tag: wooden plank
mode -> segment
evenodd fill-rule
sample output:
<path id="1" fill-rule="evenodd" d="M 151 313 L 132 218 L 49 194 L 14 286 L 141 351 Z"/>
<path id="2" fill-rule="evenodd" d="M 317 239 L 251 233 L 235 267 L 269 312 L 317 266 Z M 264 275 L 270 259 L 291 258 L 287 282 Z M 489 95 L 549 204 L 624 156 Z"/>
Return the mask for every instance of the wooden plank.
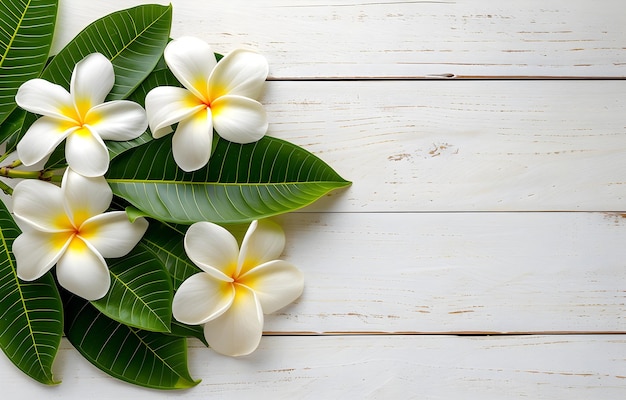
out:
<path id="1" fill-rule="evenodd" d="M 306 211 L 362 212 L 467 211 L 624 211 L 626 204 L 626 81 L 583 81 L 476 81 L 438 82 L 427 81 L 331 82 L 268 82 L 263 102 L 269 114 L 270 128 L 268 134 L 297 144 L 319 156 L 353 185 L 347 189 L 338 191 L 308 207 Z"/>
<path id="2" fill-rule="evenodd" d="M 52 388 L 35 384 L 9 364 L 5 357 L 0 357 L 0 383 L 8 399 L 57 399 L 84 398 L 86 392 L 92 400 L 102 399 L 133 400 L 138 398 L 169 399 L 180 396 L 186 399 L 318 399 L 322 398 L 379 399 L 399 398 L 406 399 L 438 398 L 443 399 L 516 399 L 520 398 L 623 399 L 626 394 L 626 338 L 622 336 L 548 336 L 510 337 L 355 336 L 349 337 L 265 337 L 254 355 L 237 359 L 222 357 L 194 342 L 190 349 L 190 368 L 193 376 L 204 379 L 197 387 L 180 393 L 148 391 L 109 378 L 89 364 L 64 341 L 55 370 L 64 383 Z"/>
<path id="3" fill-rule="evenodd" d="M 305 291 L 300 299 L 286 308 L 266 317 L 265 331 L 279 333 L 410 332 L 414 333 L 469 332 L 626 332 L 626 245 L 626 220 L 623 215 L 606 213 L 364 213 L 302 213 L 285 215 L 276 219 L 284 226 L 287 236 L 287 247 L 283 258 L 300 267 L 305 275 Z"/>
<path id="4" fill-rule="evenodd" d="M 269 112 L 270 134 L 299 144 L 325 160 L 345 178 L 354 182 L 350 188 L 314 205 L 311 210 L 352 212 L 407 211 L 609 211 L 625 209 L 626 190 L 626 81 L 483 81 L 269 82 L 264 102 Z"/>
<path id="5" fill-rule="evenodd" d="M 173 37 L 188 35 L 198 36 L 215 45 L 218 52 L 229 52 L 238 47 L 253 47 L 266 55 L 271 65 L 271 76 L 275 79 L 382 77 L 422 77 L 569 76 L 626 76 L 626 11 L 622 0 L 605 0 L 598 2 L 559 0 L 537 0 L 497 2 L 486 0 L 436 1 L 384 1 L 312 0 L 294 2 L 290 0 L 265 0 L 257 1 L 233 0 L 226 2 L 183 0 L 171 0 L 174 10 Z M 120 0 L 89 2 L 78 0 L 60 1 L 59 31 L 56 37 L 55 50 L 68 41 L 89 22 L 110 12 L 146 2 L 142 0 Z M 158 0 L 157 3 L 168 4 L 170 0 Z"/>

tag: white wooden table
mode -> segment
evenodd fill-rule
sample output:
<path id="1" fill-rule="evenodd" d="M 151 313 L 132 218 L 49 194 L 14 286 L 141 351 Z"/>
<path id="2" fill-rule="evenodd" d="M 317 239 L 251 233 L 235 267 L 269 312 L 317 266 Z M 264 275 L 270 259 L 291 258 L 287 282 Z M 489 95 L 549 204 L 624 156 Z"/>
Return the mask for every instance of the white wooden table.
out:
<path id="1" fill-rule="evenodd" d="M 0 385 L 3 399 L 261 399 L 405 399 L 498 399 L 509 398 L 626 399 L 626 213 L 626 149 L 626 4 L 623 0 L 417 1 L 283 0 L 171 0 L 175 10 L 172 36 L 200 36 L 224 54 L 238 47 L 255 48 L 268 58 L 272 71 L 263 101 L 270 115 L 270 135 L 291 141 L 319 155 L 354 185 L 304 210 L 277 218 L 289 237 L 284 257 L 299 266 L 306 275 L 306 292 L 296 303 L 266 319 L 266 335 L 254 355 L 236 359 L 222 357 L 195 341 L 190 341 L 190 370 L 202 383 L 187 392 L 155 392 L 113 380 L 90 365 L 64 339 L 54 370 L 62 385 L 48 388 L 31 381 L 0 356 Z M 57 49 L 91 21 L 115 10 L 146 2 L 137 0 L 61 0 Z"/>

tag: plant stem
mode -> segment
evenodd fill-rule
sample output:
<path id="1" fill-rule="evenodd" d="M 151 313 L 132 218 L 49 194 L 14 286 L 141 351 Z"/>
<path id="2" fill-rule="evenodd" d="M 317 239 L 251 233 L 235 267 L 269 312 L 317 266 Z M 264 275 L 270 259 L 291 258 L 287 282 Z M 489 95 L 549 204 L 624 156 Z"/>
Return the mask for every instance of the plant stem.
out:
<path id="1" fill-rule="evenodd" d="M 13 193 L 13 188 L 12 188 L 5 183 L 1 181 L 0 182 L 0 190 L 2 190 L 5 194 L 10 195 L 14 194 Z"/>
<path id="2" fill-rule="evenodd" d="M 45 181 L 55 181 L 59 179 L 55 176 L 54 171 L 47 170 L 35 171 L 27 171 L 14 169 L 22 164 L 20 160 L 17 160 L 8 166 L 0 167 L 0 177 L 23 179 L 37 179 Z"/>

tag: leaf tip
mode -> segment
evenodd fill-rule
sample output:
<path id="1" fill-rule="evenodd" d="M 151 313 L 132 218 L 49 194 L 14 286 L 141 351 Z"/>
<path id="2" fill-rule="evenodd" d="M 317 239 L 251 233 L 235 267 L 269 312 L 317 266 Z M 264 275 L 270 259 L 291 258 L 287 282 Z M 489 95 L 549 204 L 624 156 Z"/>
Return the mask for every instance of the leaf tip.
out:
<path id="1" fill-rule="evenodd" d="M 163 15 L 166 16 L 171 19 L 173 11 L 173 5 L 174 4 L 170 3 L 166 6 L 164 5 L 160 6 L 164 8 L 164 12 Z"/>
<path id="2" fill-rule="evenodd" d="M 147 214 L 137 208 L 132 206 L 125 207 L 125 211 L 130 222 L 133 223 L 139 218 L 141 217 L 145 217 L 148 215 Z"/>
<path id="3" fill-rule="evenodd" d="M 60 380 L 53 380 L 55 379 L 51 380 L 51 381 L 47 383 L 47 385 L 52 386 L 60 385 L 63 382 Z"/>
<path id="4" fill-rule="evenodd" d="M 193 378 L 189 379 L 181 377 L 178 381 L 173 387 L 175 389 L 186 389 L 191 388 L 199 384 L 199 383 L 203 380 L 199 379 L 194 380 Z"/>
<path id="5" fill-rule="evenodd" d="M 61 384 L 61 382 L 63 381 L 54 379 L 52 373 L 48 373 L 43 376 L 37 377 L 35 377 L 31 376 L 39 382 L 45 385 L 50 386 L 55 386 Z"/>

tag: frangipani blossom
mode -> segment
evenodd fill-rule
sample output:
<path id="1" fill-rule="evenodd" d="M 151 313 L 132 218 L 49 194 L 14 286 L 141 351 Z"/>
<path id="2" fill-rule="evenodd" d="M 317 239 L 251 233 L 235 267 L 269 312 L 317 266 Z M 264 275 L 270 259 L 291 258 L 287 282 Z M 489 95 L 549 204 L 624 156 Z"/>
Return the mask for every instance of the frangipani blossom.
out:
<path id="1" fill-rule="evenodd" d="M 193 325 L 204 324 L 204 334 L 209 345 L 219 353 L 232 356 L 247 355 L 256 349 L 261 339 L 264 319 L 263 314 L 269 314 L 289 304 L 301 295 L 304 283 L 301 271 L 288 262 L 275 259 L 282 253 L 285 243 L 284 233 L 278 225 L 267 220 L 253 221 L 245 235 L 240 250 L 235 238 L 224 228 L 208 222 L 197 222 L 189 228 L 184 239 L 185 249 L 190 259 L 203 271 L 193 275 L 183 282 L 174 296 L 172 309 L 174 317 L 181 322 Z"/>
<path id="2" fill-rule="evenodd" d="M 28 130 L 17 146 L 18 157 L 24 165 L 30 166 L 46 158 L 65 139 L 65 156 L 69 166 L 75 171 L 85 176 L 95 177 L 106 174 L 109 163 L 109 155 L 103 140 L 125 141 L 133 139 L 144 133 L 148 125 L 145 111 L 139 104 L 124 100 L 117 100 L 104 103 L 105 98 L 114 85 L 115 76 L 112 64 L 105 56 L 99 53 L 92 53 L 77 63 L 72 74 L 69 92 L 62 87 L 42 79 L 32 79 L 21 85 L 16 96 L 16 102 L 22 108 L 30 112 L 42 115 Z"/>
<path id="3" fill-rule="evenodd" d="M 140 217 L 132 224 L 124 211 L 105 212 L 112 200 L 112 191 L 103 177 L 90 178 L 81 175 L 68 168 L 65 173 L 60 187 L 53 184 L 37 180 L 24 180 L 17 184 L 13 193 L 14 214 L 24 232 L 15 239 L 12 249 L 16 259 L 18 278 L 28 281 L 36 280 L 48 271 L 56 264 L 56 274 L 59 284 L 71 292 L 88 300 L 95 300 L 104 296 L 109 289 L 110 283 L 109 271 L 104 257 L 122 257 L 132 250 L 146 231 L 149 222 Z"/>
<path id="4" fill-rule="evenodd" d="M 269 69 L 266 59 L 257 53 L 245 50 L 236 50 L 226 56 L 218 62 L 210 46 L 201 40 L 193 37 L 182 37 L 169 43 L 164 52 L 164 58 L 169 68 L 185 88 L 163 86 L 155 88 L 148 93 L 145 103 L 150 127 L 154 138 L 161 138 L 172 131 L 171 125 L 178 123 L 172 142 L 172 150 L 174 159 L 180 168 L 187 172 L 199 169 L 207 164 L 211 153 L 214 128 L 220 136 L 229 141 L 243 144 L 257 141 L 265 135 L 268 127 L 267 116 L 261 104 L 256 100 L 260 95 Z"/>

